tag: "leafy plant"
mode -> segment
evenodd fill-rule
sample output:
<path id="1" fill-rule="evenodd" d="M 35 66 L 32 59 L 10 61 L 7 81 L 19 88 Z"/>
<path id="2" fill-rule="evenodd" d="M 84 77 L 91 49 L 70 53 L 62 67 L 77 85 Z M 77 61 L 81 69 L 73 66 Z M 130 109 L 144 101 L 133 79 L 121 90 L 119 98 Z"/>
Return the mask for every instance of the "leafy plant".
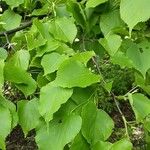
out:
<path id="1" fill-rule="evenodd" d="M 150 7 L 150 0 L 83 0 L 79 1 L 73 0 L 2 0 L 0 3 L 1 7 L 0 24 L 0 125 L 0 149 L 4 150 L 7 149 L 6 139 L 16 126 L 20 125 L 26 138 L 31 131 L 35 131 L 35 139 L 38 149 L 45 150 L 60 150 L 64 149 L 77 150 L 119 150 L 121 149 L 130 150 L 136 146 L 133 141 L 132 130 L 138 124 L 142 124 L 143 133 L 146 144 L 146 149 L 149 149 L 150 137 L 149 138 L 150 126 L 150 102 L 149 98 L 150 92 L 150 33 L 149 29 Z M 117 135 L 117 130 L 119 131 L 118 123 L 113 115 L 114 111 L 122 124 L 120 125 L 123 132 L 119 140 L 116 138 L 113 142 L 110 140 L 112 135 Z M 11 98 L 11 89 L 16 89 L 12 94 L 17 95 L 16 91 L 20 93 L 20 96 L 15 96 L 15 100 Z M 130 109 L 124 107 L 123 103 L 130 105 Z M 128 111 L 135 117 L 127 116 Z"/>

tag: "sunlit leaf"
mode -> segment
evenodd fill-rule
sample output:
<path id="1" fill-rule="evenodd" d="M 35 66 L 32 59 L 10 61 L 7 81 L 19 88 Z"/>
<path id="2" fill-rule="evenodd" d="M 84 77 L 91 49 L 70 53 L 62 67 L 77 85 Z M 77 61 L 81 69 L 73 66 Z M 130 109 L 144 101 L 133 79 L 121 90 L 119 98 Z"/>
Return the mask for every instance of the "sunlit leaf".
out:
<path id="1" fill-rule="evenodd" d="M 63 119 L 62 123 L 50 123 L 49 126 L 49 131 L 47 131 L 47 127 L 46 125 L 40 128 L 37 132 L 36 138 L 36 142 L 39 148 L 39 149 L 46 150 L 50 149 L 51 150 L 62 150 L 67 143 L 71 142 L 79 132 L 81 127 L 81 123 L 82 121 L 80 116 L 68 116 L 64 121 Z"/>

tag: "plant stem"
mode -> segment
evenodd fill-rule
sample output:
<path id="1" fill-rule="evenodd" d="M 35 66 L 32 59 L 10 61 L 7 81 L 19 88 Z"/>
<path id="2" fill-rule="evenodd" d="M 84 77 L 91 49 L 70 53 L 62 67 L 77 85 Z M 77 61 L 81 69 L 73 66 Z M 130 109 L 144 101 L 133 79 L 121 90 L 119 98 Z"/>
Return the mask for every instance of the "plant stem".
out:
<path id="1" fill-rule="evenodd" d="M 113 98 L 117 108 L 121 116 L 124 123 L 126 134 L 127 138 L 130 139 L 129 136 L 127 124 L 127 121 L 119 106 L 118 102 L 115 97 L 114 93 L 111 92 L 111 94 Z"/>

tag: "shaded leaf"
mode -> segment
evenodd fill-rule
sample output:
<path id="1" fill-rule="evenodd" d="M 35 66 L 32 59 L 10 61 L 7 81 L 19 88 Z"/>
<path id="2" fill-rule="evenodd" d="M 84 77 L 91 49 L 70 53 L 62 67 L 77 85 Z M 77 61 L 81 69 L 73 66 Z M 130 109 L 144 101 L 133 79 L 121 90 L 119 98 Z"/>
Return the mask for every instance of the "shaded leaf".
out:
<path id="1" fill-rule="evenodd" d="M 82 114 L 83 123 L 82 126 L 82 133 L 84 137 L 85 137 L 88 142 L 89 143 L 94 145 L 95 144 L 100 140 L 105 141 L 111 135 L 112 131 L 113 127 L 114 129 L 114 124 L 112 119 L 111 119 L 107 113 L 102 110 L 98 110 L 93 102 L 89 102 L 88 104 L 83 107 Z"/>
<path id="2" fill-rule="evenodd" d="M 70 150 L 90 150 L 90 146 L 84 138 L 82 134 L 80 132 L 75 138 L 71 146 Z"/>

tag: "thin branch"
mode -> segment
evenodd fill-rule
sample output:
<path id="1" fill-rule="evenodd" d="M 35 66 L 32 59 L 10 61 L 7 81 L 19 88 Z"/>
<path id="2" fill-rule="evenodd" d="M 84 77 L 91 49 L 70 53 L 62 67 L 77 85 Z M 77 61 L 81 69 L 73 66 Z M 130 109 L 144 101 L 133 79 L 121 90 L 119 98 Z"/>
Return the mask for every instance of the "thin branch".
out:
<path id="1" fill-rule="evenodd" d="M 122 118 L 125 128 L 127 138 L 130 139 L 129 136 L 127 124 L 128 123 L 124 115 L 119 106 L 118 101 L 117 101 L 113 92 L 111 92 L 111 94 L 115 103 L 118 110 Z"/>
<path id="2" fill-rule="evenodd" d="M 0 37 L 3 36 L 9 35 L 21 30 L 22 30 L 32 25 L 32 21 L 30 21 L 26 23 L 21 26 L 18 27 L 11 30 L 6 31 L 2 32 L 0 32 Z"/>

